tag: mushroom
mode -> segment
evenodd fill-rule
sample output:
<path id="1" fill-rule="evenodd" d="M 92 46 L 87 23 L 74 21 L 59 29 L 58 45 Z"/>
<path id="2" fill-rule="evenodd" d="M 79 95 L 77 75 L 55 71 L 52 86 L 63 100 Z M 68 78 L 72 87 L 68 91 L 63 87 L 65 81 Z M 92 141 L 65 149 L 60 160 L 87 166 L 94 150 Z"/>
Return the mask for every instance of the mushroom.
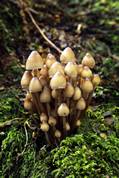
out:
<path id="1" fill-rule="evenodd" d="M 31 81 L 32 77 L 31 72 L 29 71 L 25 71 L 22 77 L 21 81 L 21 85 L 23 89 L 28 89 L 30 81 Z"/>
<path id="2" fill-rule="evenodd" d="M 43 90 L 40 95 L 40 102 L 42 103 L 46 103 L 47 113 L 49 116 L 50 114 L 50 107 L 49 103 L 51 100 L 51 91 L 50 90 L 46 85 L 43 89 Z"/>
<path id="3" fill-rule="evenodd" d="M 70 112 L 69 109 L 69 108 L 66 103 L 62 103 L 58 108 L 57 112 L 60 117 L 62 117 L 63 121 L 63 125 L 64 135 L 66 135 L 66 128 L 65 130 L 66 126 L 66 116 L 68 116 Z"/>
<path id="4" fill-rule="evenodd" d="M 42 86 L 38 78 L 37 77 L 33 77 L 31 81 L 30 80 L 29 91 L 32 93 L 36 93 L 42 90 Z"/>
<path id="5" fill-rule="evenodd" d="M 26 62 L 26 70 L 40 69 L 43 67 L 44 63 L 43 59 L 42 58 L 38 52 L 36 51 L 32 51 L 28 58 Z"/>
<path id="6" fill-rule="evenodd" d="M 61 63 L 66 64 L 69 62 L 75 62 L 76 60 L 75 54 L 74 53 L 70 47 L 68 47 L 63 50 L 61 55 L 60 58 Z"/>
<path id="7" fill-rule="evenodd" d="M 78 74 L 77 64 L 76 66 L 76 64 L 72 62 L 68 62 L 66 65 L 64 70 L 67 75 L 72 79 L 76 79 Z"/>
<path id="8" fill-rule="evenodd" d="M 100 84 L 101 80 L 98 74 L 94 74 L 92 81 L 92 82 L 94 86 L 94 88 L 98 85 Z"/>
<path id="9" fill-rule="evenodd" d="M 88 66 L 84 66 L 83 71 L 82 69 L 81 76 L 84 78 L 91 78 L 93 74 L 92 73 L 92 72 Z"/>
<path id="10" fill-rule="evenodd" d="M 52 90 L 53 88 L 53 90 L 56 89 L 64 89 L 66 86 L 66 77 L 60 72 L 56 72 L 54 76 L 52 78 L 50 82 L 50 86 Z"/>
<path id="11" fill-rule="evenodd" d="M 33 108 L 32 101 L 28 99 L 25 99 L 24 102 L 24 108 L 27 110 L 32 110 Z"/>
<path id="12" fill-rule="evenodd" d="M 41 105 L 39 101 L 39 96 L 38 91 L 39 93 L 42 89 L 42 86 L 38 78 L 37 77 L 33 77 L 29 85 L 29 91 L 31 92 L 33 99 L 33 101 L 38 111 L 39 114 L 40 112 L 40 110 L 41 106 L 40 108 Z"/>
<path id="13" fill-rule="evenodd" d="M 56 63 L 53 63 L 49 69 L 48 74 L 49 72 L 49 76 L 50 78 L 54 76 L 56 72 L 60 72 L 60 73 L 64 74 L 64 69 L 62 65 L 58 62 L 54 62 Z"/>
<path id="14" fill-rule="evenodd" d="M 47 55 L 46 62 L 45 63 L 48 68 L 50 68 L 52 64 L 56 62 L 56 60 L 55 56 L 50 53 Z"/>
<path id="15" fill-rule="evenodd" d="M 87 79 L 83 80 L 81 87 L 82 89 L 84 98 L 87 99 L 89 95 L 89 92 L 90 94 L 93 90 L 93 85 L 91 81 L 89 80 L 91 79 L 85 78 Z"/>
<path id="16" fill-rule="evenodd" d="M 94 59 L 91 55 L 90 53 L 86 53 L 86 54 L 83 59 L 82 62 L 82 63 L 84 66 L 88 66 L 90 68 L 94 68 L 95 64 L 95 60 Z"/>

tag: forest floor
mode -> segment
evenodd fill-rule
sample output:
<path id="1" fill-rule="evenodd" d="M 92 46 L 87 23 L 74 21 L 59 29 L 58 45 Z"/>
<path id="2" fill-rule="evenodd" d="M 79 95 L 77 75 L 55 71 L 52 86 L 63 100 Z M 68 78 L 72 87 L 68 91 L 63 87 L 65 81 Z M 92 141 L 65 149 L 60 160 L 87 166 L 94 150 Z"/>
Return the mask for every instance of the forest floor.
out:
<path id="1" fill-rule="evenodd" d="M 86 52 L 90 52 L 94 57 L 96 61 L 96 65 L 95 72 L 101 76 L 101 83 L 94 93 L 90 106 L 87 111 L 85 118 L 81 125 L 76 135 L 69 137 L 61 142 L 60 146 L 52 150 L 44 142 L 40 140 L 42 136 L 37 139 L 33 138 L 31 129 L 27 128 L 28 134 L 28 143 L 26 146 L 26 135 L 24 123 L 30 116 L 23 108 L 23 102 L 24 94 L 21 89 L 20 80 L 24 70 L 25 62 L 30 52 L 35 49 L 39 51 L 43 55 L 49 52 L 53 53 L 58 58 L 58 52 L 49 45 L 38 32 L 28 15 L 23 13 L 21 8 L 18 3 L 11 0 L 1 0 L 0 5 L 0 177 L 5 178 L 26 178 L 24 177 L 33 178 L 64 177 L 71 178 L 90 177 L 119 178 L 119 89 L 119 5 L 118 0 L 102 0 L 98 1 L 88 0 L 69 0 L 53 0 L 55 1 L 48 0 L 34 1 L 34 3 L 28 0 L 28 4 L 35 19 L 38 24 L 43 30 L 48 38 L 53 42 L 61 49 L 70 46 L 74 51 L 79 62 L 85 54 Z"/>

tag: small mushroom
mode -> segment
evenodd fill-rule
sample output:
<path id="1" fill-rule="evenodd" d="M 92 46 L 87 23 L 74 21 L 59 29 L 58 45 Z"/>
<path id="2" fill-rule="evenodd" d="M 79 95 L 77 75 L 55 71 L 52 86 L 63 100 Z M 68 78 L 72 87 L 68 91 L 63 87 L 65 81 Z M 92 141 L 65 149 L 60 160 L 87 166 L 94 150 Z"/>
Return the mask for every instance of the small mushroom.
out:
<path id="1" fill-rule="evenodd" d="M 56 62 L 52 64 L 48 72 L 49 74 L 50 79 L 52 77 L 57 73 L 55 72 L 59 72 L 63 74 L 64 74 L 64 69 L 62 65 L 58 62 Z"/>
<path id="2" fill-rule="evenodd" d="M 72 84 L 69 82 L 68 82 L 65 89 L 64 90 L 64 96 L 69 98 L 73 96 L 74 92 L 74 88 Z"/>
<path id="3" fill-rule="evenodd" d="M 47 103 L 51 101 L 51 94 L 50 90 L 46 85 L 43 89 L 43 90 L 40 95 L 40 102 L 43 103 Z"/>
<path id="4" fill-rule="evenodd" d="M 24 108 L 27 110 L 32 110 L 33 108 L 32 103 L 33 102 L 27 99 L 25 99 L 24 102 Z"/>
<path id="5" fill-rule="evenodd" d="M 89 93 L 93 91 L 93 85 L 91 81 L 87 78 L 83 81 L 81 88 L 82 88 L 82 89 L 85 93 Z"/>
<path id="6" fill-rule="evenodd" d="M 83 71 L 82 69 L 81 76 L 84 78 L 91 78 L 93 74 L 92 73 L 92 72 L 88 66 L 84 66 Z"/>
<path id="7" fill-rule="evenodd" d="M 51 89 L 54 89 L 52 90 L 57 89 L 62 89 L 66 87 L 66 78 L 62 73 L 58 72 L 56 72 L 56 73 L 52 78 L 50 82 L 50 85 Z"/>
<path id="8" fill-rule="evenodd" d="M 44 63 L 43 59 L 42 58 L 38 52 L 36 51 L 32 51 L 28 58 L 26 62 L 26 70 L 40 69 L 43 67 Z"/>
<path id="9" fill-rule="evenodd" d="M 31 72 L 29 71 L 25 71 L 22 77 L 21 81 L 21 85 L 23 89 L 28 89 L 30 81 L 31 81 L 32 77 Z"/>
<path id="10" fill-rule="evenodd" d="M 45 113 L 41 113 L 40 117 L 40 121 L 43 122 L 47 122 L 48 118 L 46 114 Z"/>
<path id="11" fill-rule="evenodd" d="M 42 86 L 38 78 L 37 77 L 33 77 L 31 81 L 30 82 L 29 86 L 29 90 L 31 93 L 35 93 L 41 91 L 42 90 Z"/>
<path id="12" fill-rule="evenodd" d="M 50 68 L 52 64 L 56 62 L 56 60 L 55 56 L 50 53 L 47 55 L 46 62 L 45 63 L 48 68 Z"/>
<path id="13" fill-rule="evenodd" d="M 78 74 L 77 64 L 76 66 L 76 64 L 72 62 L 68 62 L 66 66 L 65 65 L 65 69 L 64 69 L 66 74 L 71 78 L 73 79 L 77 79 L 76 78 Z"/>
<path id="14" fill-rule="evenodd" d="M 57 111 L 59 116 L 64 117 L 65 117 L 69 115 L 69 109 L 66 103 L 60 103 L 62 104 L 58 107 L 58 111 Z"/>
<path id="15" fill-rule="evenodd" d="M 86 54 L 83 59 L 82 62 L 82 63 L 84 66 L 88 66 L 90 68 L 94 68 L 95 64 L 95 60 L 94 59 L 90 53 L 86 53 Z"/>
<path id="16" fill-rule="evenodd" d="M 75 62 L 76 60 L 75 54 L 74 53 L 70 47 L 68 47 L 64 49 L 60 57 L 60 61 L 64 64 L 67 64 L 69 62 Z"/>
<path id="17" fill-rule="evenodd" d="M 92 81 L 92 82 L 94 86 L 94 87 L 100 84 L 101 80 L 98 74 L 94 74 Z"/>
<path id="18" fill-rule="evenodd" d="M 86 107 L 86 103 L 83 97 L 81 97 L 78 101 L 76 105 L 76 108 L 79 110 L 84 110 Z"/>
<path id="19" fill-rule="evenodd" d="M 74 92 L 73 99 L 76 100 L 80 99 L 81 97 L 81 89 L 79 87 L 75 87 Z"/>

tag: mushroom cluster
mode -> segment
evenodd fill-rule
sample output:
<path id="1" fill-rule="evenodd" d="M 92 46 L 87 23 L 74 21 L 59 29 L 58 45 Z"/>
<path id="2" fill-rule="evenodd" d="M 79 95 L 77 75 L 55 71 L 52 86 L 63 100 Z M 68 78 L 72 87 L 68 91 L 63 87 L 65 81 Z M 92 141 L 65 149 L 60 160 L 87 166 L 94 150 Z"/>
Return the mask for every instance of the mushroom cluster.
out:
<path id="1" fill-rule="evenodd" d="M 37 127 L 44 132 L 48 143 L 53 144 L 58 143 L 62 139 L 68 135 L 74 132 L 75 129 L 80 126 L 80 121 L 88 106 L 92 96 L 93 92 L 96 87 L 100 82 L 100 78 L 98 74 L 93 74 L 91 70 L 95 65 L 95 61 L 91 54 L 87 53 L 82 60 L 81 64 L 78 64 L 74 53 L 71 48 L 67 47 L 62 52 L 60 56 L 60 60 L 58 62 L 55 57 L 50 52 L 44 60 L 37 51 L 33 51 L 29 56 L 26 62 L 26 70 L 23 75 L 21 80 L 21 84 L 22 88 L 26 91 L 26 96 L 24 100 L 24 108 L 29 111 L 33 113 L 38 113 L 39 123 Z"/>

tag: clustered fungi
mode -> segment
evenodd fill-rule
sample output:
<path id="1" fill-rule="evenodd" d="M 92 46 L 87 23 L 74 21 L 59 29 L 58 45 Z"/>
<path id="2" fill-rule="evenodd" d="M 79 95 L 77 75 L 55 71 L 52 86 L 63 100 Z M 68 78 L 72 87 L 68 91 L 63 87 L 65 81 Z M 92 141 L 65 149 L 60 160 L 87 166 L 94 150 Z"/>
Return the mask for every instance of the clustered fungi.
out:
<path id="1" fill-rule="evenodd" d="M 65 48 L 60 57 L 60 61 L 56 60 L 55 56 L 50 53 L 47 56 L 44 60 L 37 51 L 33 51 L 29 56 L 26 62 L 26 70 L 23 75 L 21 81 L 21 87 L 27 91 L 26 96 L 24 100 L 24 108 L 33 113 L 37 113 L 39 118 L 39 124 L 37 127 L 44 132 L 47 140 L 49 144 L 56 144 L 62 139 L 68 135 L 74 132 L 75 129 L 80 126 L 80 121 L 86 110 L 88 106 L 92 96 L 93 92 L 96 87 L 100 82 L 100 78 L 98 74 L 93 74 L 91 70 L 95 65 L 95 60 L 88 52 L 84 57 L 81 63 L 79 65 L 74 53 L 70 47 Z"/>

